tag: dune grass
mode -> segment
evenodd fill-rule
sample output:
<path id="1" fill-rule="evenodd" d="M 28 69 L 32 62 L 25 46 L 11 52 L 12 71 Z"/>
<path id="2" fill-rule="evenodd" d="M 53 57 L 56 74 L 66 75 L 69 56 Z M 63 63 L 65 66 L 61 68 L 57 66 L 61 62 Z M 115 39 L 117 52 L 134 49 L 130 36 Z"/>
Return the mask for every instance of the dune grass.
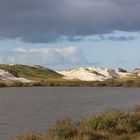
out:
<path id="1" fill-rule="evenodd" d="M 133 112 L 129 113 L 118 111 L 119 110 L 108 111 L 104 113 L 87 117 L 78 122 L 75 122 L 75 123 L 70 120 L 65 120 L 59 121 L 55 124 L 48 130 L 46 135 L 44 135 L 36 133 L 30 133 L 23 135 L 14 137 L 10 140 L 140 140 L 140 107 L 139 107 Z"/>
<path id="2" fill-rule="evenodd" d="M 17 77 L 22 77 L 27 79 L 32 80 L 38 81 L 45 80 L 61 79 L 62 77 L 62 75 L 57 73 L 54 71 L 44 67 L 41 67 L 37 66 L 39 67 L 24 65 L 7 65 L 1 64 L 0 67 L 0 69 L 4 70 L 12 74 Z"/>

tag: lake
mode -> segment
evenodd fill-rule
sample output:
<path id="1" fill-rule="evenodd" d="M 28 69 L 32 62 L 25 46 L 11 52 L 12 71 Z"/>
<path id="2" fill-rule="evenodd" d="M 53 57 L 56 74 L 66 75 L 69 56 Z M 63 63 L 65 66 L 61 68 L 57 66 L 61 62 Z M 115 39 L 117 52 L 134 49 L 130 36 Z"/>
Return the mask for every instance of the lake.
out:
<path id="1" fill-rule="evenodd" d="M 10 136 L 24 133 L 30 131 L 35 131 L 43 133 L 46 133 L 48 127 L 53 124 L 58 120 L 68 118 L 75 120 L 77 120 L 87 115 L 92 115 L 90 114 L 98 113 L 107 109 L 115 108 L 127 111 L 131 111 L 135 106 L 140 105 L 140 88 L 116 88 L 100 87 L 102 88 L 94 87 L 93 88 L 87 87 L 74 87 L 76 88 L 68 87 L 28 87 L 24 88 L 0 88 L 0 140 L 7 140 Z"/>

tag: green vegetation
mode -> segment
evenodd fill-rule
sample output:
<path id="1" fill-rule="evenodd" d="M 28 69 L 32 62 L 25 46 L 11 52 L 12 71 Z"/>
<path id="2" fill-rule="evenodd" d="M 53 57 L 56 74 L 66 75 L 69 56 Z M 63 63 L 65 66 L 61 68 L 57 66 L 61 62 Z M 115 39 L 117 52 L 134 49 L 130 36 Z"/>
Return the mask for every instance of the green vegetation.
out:
<path id="1" fill-rule="evenodd" d="M 135 112 L 128 113 L 115 110 L 105 112 L 105 113 L 100 114 L 91 116 L 81 120 L 80 122 L 73 123 L 72 121 L 68 120 L 64 120 L 60 121 L 55 124 L 49 129 L 47 134 L 45 135 L 35 133 L 31 133 L 20 136 L 18 136 L 11 139 L 14 140 L 140 140 L 140 107 L 138 107 Z"/>
<path id="2" fill-rule="evenodd" d="M 57 80 L 62 78 L 62 75 L 57 73 L 54 71 L 44 67 L 36 66 L 19 65 L 7 65 L 1 64 L 0 67 L 0 69 L 4 70 L 12 74 L 17 77 L 22 77 L 27 79 L 36 81 L 47 80 Z"/>
<path id="3" fill-rule="evenodd" d="M 37 79 L 36 81 L 28 83 L 24 83 L 16 81 L 2 80 L 0 80 L 0 87 L 10 87 L 27 86 L 55 86 L 60 87 L 58 86 L 63 87 L 61 86 L 70 87 L 140 87 L 140 79 L 139 77 L 134 79 L 128 79 L 120 80 L 110 79 L 103 81 L 88 81 L 72 80 L 66 80 L 62 78 L 52 79 L 48 79 L 50 78 L 42 79 L 41 81 L 41 78 L 35 77 L 31 79 Z"/>

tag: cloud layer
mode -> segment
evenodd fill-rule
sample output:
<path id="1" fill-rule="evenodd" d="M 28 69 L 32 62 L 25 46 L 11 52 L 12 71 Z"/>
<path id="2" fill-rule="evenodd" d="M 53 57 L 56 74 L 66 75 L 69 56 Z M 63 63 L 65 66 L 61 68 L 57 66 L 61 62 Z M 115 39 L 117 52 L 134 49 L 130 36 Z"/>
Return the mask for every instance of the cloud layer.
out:
<path id="1" fill-rule="evenodd" d="M 101 34 L 105 33 L 109 33 L 117 30 L 124 31 L 140 31 L 140 20 L 139 16 L 140 10 L 140 0 L 30 0 L 26 1 L 20 0 L 0 0 L 0 38 L 19 38 L 27 42 L 34 42 L 32 43 L 39 42 L 44 43 L 57 41 L 62 37 L 66 37 L 71 40 L 78 36 L 85 37 L 85 36 Z"/>
<path id="2" fill-rule="evenodd" d="M 73 46 L 69 46 L 71 47 L 59 48 L 31 48 L 29 49 L 20 47 L 15 49 L 8 52 L 3 53 L 2 51 L 0 54 L 0 63 L 11 63 L 28 64 L 32 64 L 50 66 L 56 66 L 76 65 L 83 64 L 87 63 L 87 62 L 84 56 L 82 51 Z"/>

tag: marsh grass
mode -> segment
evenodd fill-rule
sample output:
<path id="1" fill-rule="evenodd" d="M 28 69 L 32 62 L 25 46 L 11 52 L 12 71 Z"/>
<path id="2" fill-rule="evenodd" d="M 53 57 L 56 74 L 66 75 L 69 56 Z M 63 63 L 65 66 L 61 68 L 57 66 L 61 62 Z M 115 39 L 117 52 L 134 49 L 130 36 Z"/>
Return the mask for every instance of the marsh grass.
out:
<path id="1" fill-rule="evenodd" d="M 59 121 L 55 124 L 49 129 L 47 134 L 43 136 L 43 135 L 35 133 L 31 133 L 13 138 L 12 140 L 140 140 L 140 110 L 134 110 L 136 111 L 129 113 L 123 112 L 116 110 L 112 110 L 114 111 L 108 111 L 104 113 L 98 115 L 94 115 L 87 117 L 83 119 L 78 123 L 74 123 L 70 120 L 65 120 Z"/>

